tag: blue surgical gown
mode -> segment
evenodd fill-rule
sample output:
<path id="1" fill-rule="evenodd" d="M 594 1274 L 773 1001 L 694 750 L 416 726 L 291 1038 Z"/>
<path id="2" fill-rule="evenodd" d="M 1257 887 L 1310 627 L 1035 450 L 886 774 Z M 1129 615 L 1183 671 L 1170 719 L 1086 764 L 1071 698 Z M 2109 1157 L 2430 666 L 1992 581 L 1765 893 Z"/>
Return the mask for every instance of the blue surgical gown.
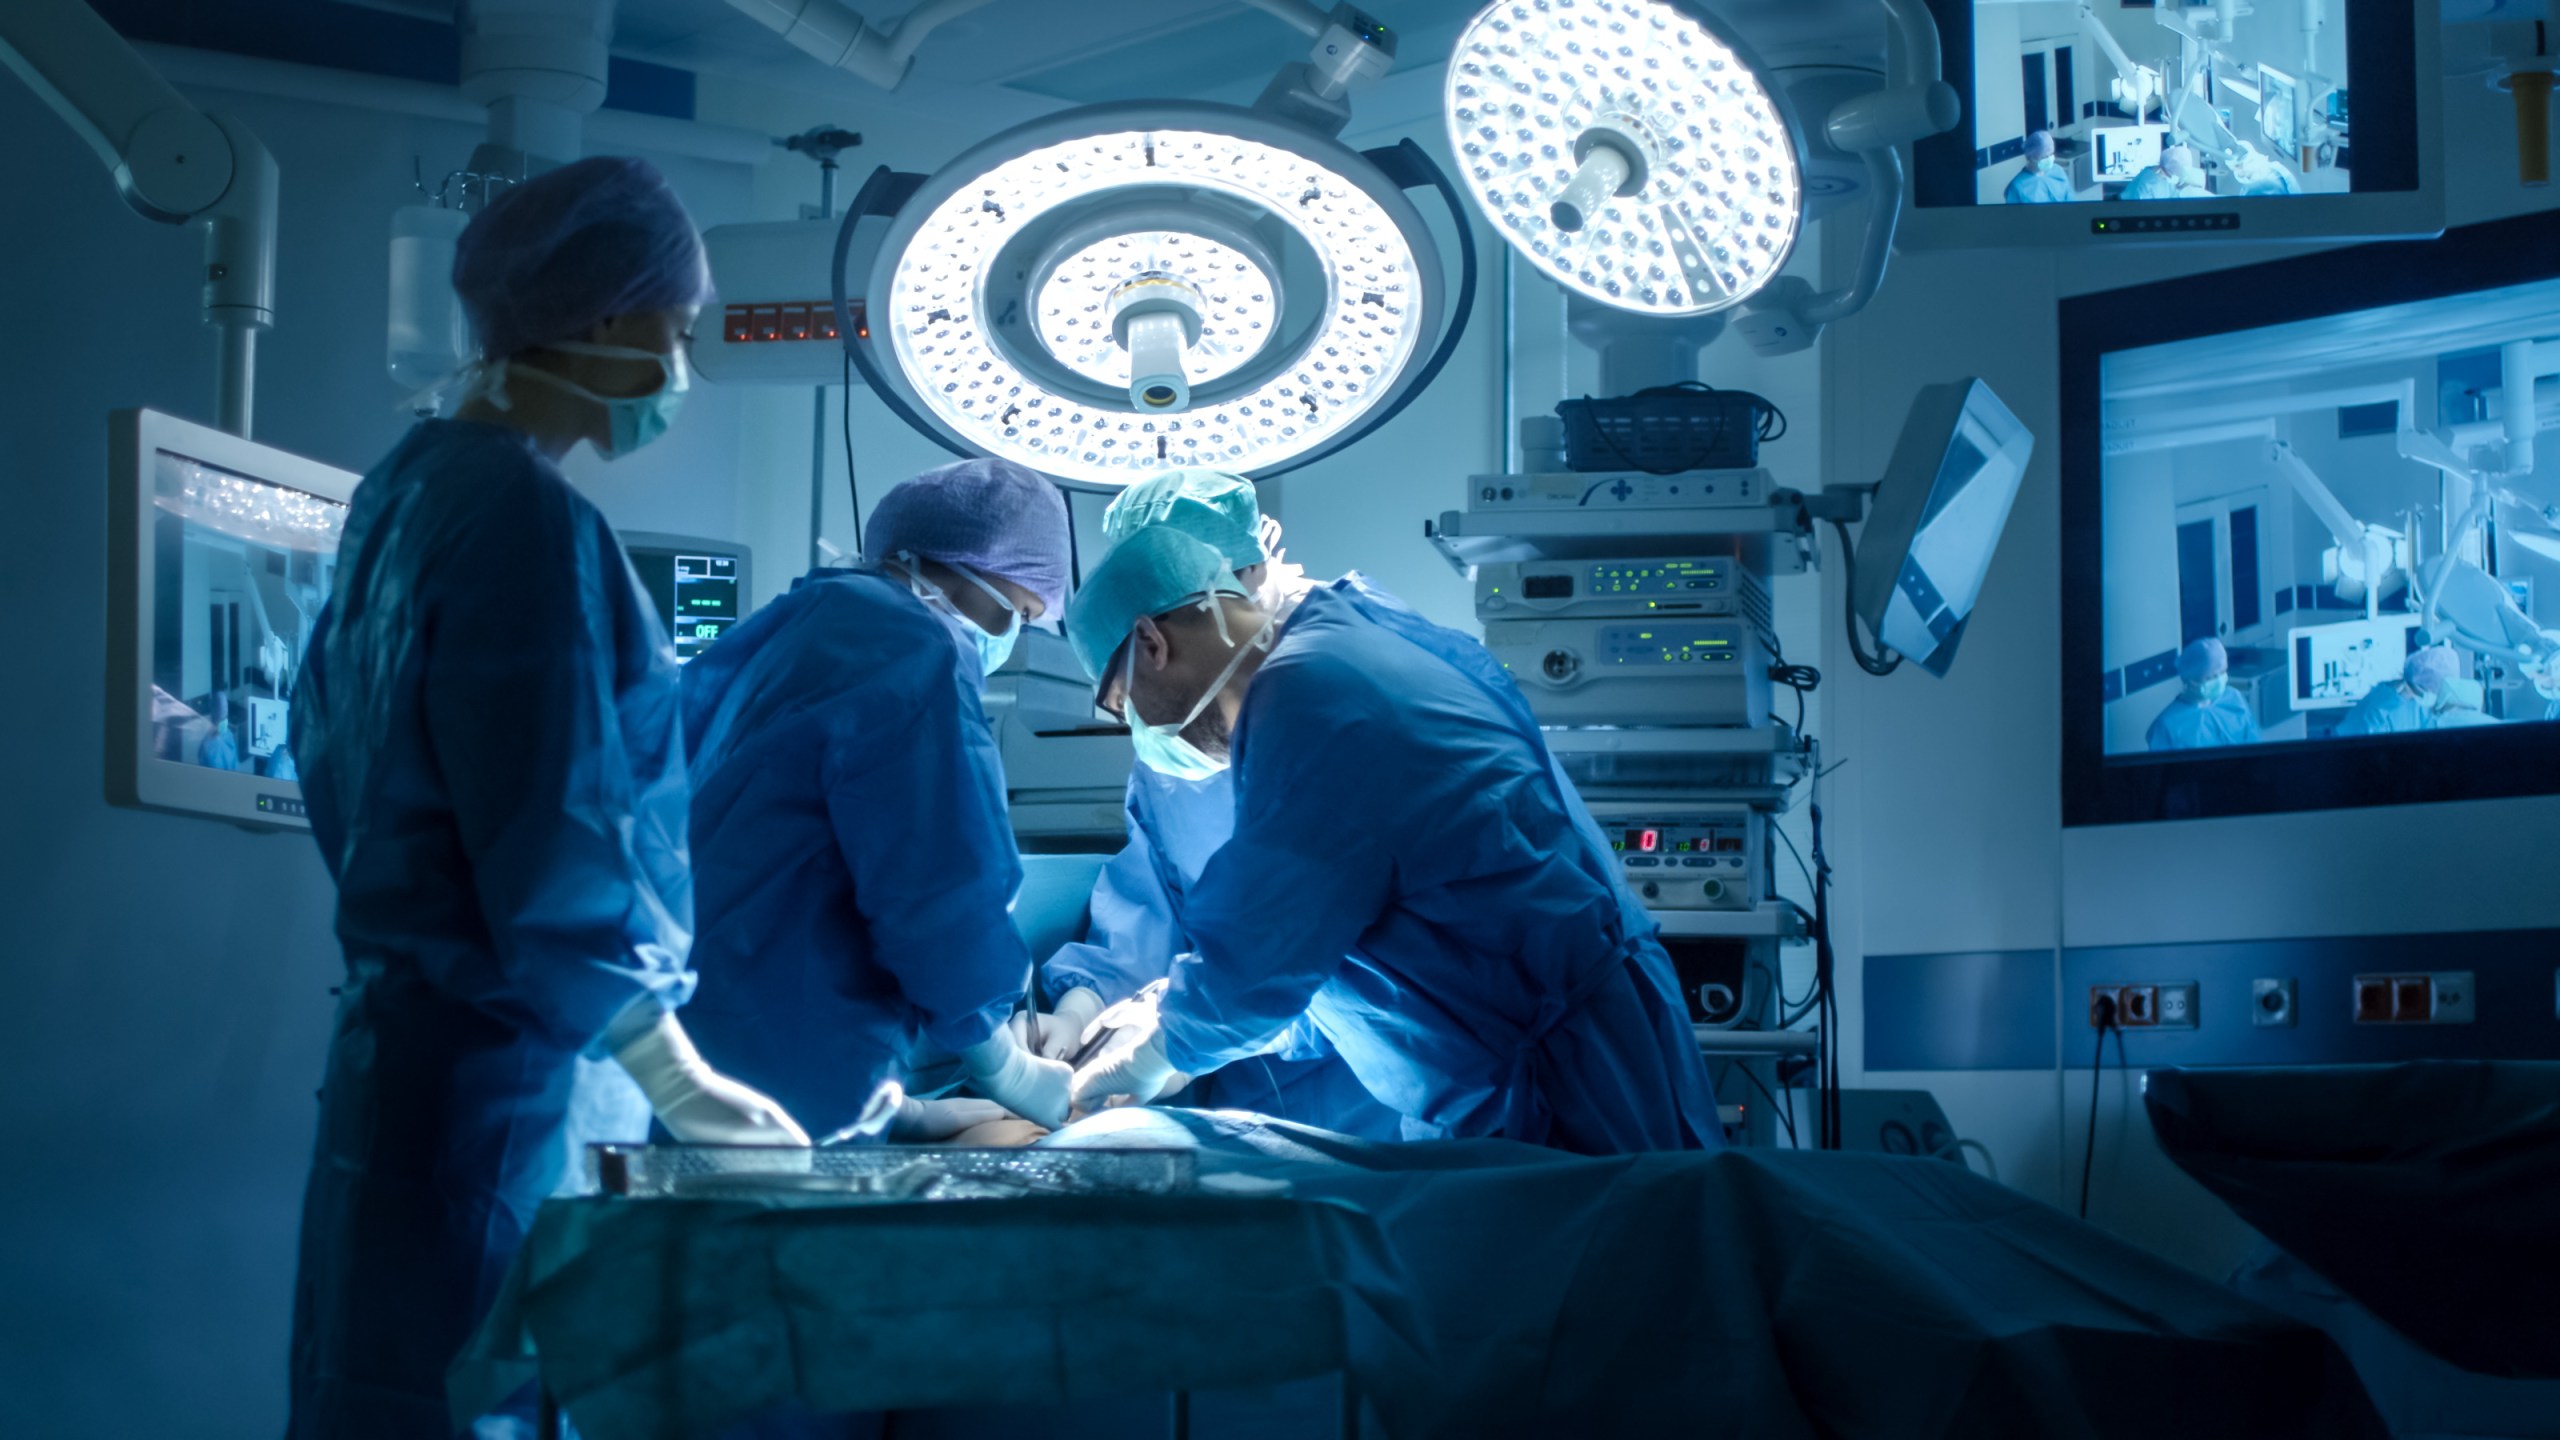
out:
<path id="1" fill-rule="evenodd" d="M 2332 733 L 2337 736 L 2360 736 L 2427 731 L 2438 728 L 2437 718 L 2431 708 L 2394 682 L 2376 685 L 2349 710 Z"/>
<path id="2" fill-rule="evenodd" d="M 1197 1074 L 1258 1051 L 1304 1016 L 1378 1100 L 1401 1114 L 1407 1138 L 1500 1136 L 1592 1155 L 1719 1145 L 1714 1099 L 1668 959 L 1578 798 L 1564 785 L 1518 692 L 1477 640 L 1429 623 L 1347 577 L 1306 597 L 1248 688 L 1234 743 L 1236 834 L 1209 861 L 1184 910 L 1198 951 L 1177 962 L 1162 1019 L 1171 1064 Z"/>
<path id="3" fill-rule="evenodd" d="M 645 1138 L 648 1108 L 599 1043 L 616 1020 L 682 1004 L 689 991 L 690 896 L 675 665 L 662 627 L 603 515 L 526 439 L 505 428 L 442 420 L 421 423 L 356 489 L 343 532 L 334 592 L 319 620 L 294 703 L 292 744 L 315 838 L 338 887 L 336 930 L 348 962 L 321 1098 L 318 1142 L 303 1215 L 291 1372 L 293 1437 L 449 1437 L 444 1372 L 491 1301 L 539 1202 L 561 1186 L 580 1141 Z"/>
<path id="4" fill-rule="evenodd" d="M 2147 734 L 2148 748 L 2153 751 L 2191 750 L 2261 743 L 2263 733 L 2243 696 L 2227 690 L 2209 705 L 2200 705 L 2182 696 L 2172 700 L 2154 721 Z"/>
<path id="5" fill-rule="evenodd" d="M 197 762 L 200 766 L 229 771 L 238 771 L 243 768 L 237 743 L 229 728 L 219 728 L 208 734 L 199 746 Z"/>
<path id="6" fill-rule="evenodd" d="M 2040 173 L 2024 167 L 2008 183 L 2004 192 L 2005 204 L 2029 204 L 2069 202 L 2074 199 L 2073 189 L 2065 171 L 2058 164 Z"/>
<path id="7" fill-rule="evenodd" d="M 1128 843 L 1101 871 L 1090 900 L 1086 938 L 1062 947 L 1043 968 L 1043 983 L 1053 998 L 1081 986 L 1114 1003 L 1169 972 L 1176 957 L 1194 948 L 1183 915 L 1186 898 L 1211 856 L 1233 833 L 1234 797 L 1231 771 L 1194 781 L 1168 776 L 1141 764 L 1134 766 L 1127 791 Z M 1393 1139 L 1401 1135 L 1401 1117 L 1377 1102 L 1309 1024 L 1293 1025 L 1271 1050 L 1235 1060 L 1213 1074 L 1201 1077 L 1178 1103 L 1243 1110 L 1368 1138 Z"/>
<path id="8" fill-rule="evenodd" d="M 980 701 L 979 660 L 902 583 L 870 571 L 817 570 L 729 633 L 686 668 L 682 687 L 694 790 L 691 833 L 701 933 L 694 953 L 702 987 L 685 1020 L 712 1065 L 775 1097 L 816 1136 L 850 1124 L 880 1078 L 915 1083 L 917 1068 L 989 1039 L 1021 998 L 1031 959 L 1008 914 L 1022 877 L 995 740 Z"/>
<path id="9" fill-rule="evenodd" d="M 2117 198 L 2124 200 L 2170 200 L 2194 198 L 2210 198 L 2209 192 L 2201 189 L 2183 189 L 2155 165 L 2143 168 L 2120 191 Z"/>

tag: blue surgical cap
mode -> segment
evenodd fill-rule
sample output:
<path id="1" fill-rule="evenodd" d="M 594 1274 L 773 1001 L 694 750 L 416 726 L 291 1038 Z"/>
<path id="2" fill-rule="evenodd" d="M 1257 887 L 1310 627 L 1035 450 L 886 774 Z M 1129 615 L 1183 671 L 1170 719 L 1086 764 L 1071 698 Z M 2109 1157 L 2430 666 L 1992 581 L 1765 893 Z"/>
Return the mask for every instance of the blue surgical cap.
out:
<path id="1" fill-rule="evenodd" d="M 2055 144 L 2049 132 L 2040 129 L 2031 132 L 2024 138 L 2023 153 L 2030 158 L 2050 156 L 2055 153 Z"/>
<path id="2" fill-rule="evenodd" d="M 1115 544 L 1148 525 L 1170 526 L 1221 551 L 1233 569 L 1244 569 L 1270 560 L 1260 535 L 1262 517 L 1253 483 L 1231 473 L 1201 468 L 1180 468 L 1166 471 L 1123 492 L 1105 511 L 1103 522 L 1106 537 Z"/>
<path id="3" fill-rule="evenodd" d="M 2228 670 L 2227 651 L 2220 640 L 2207 637 L 2192 642 L 2182 649 L 2177 660 L 2177 671 L 2182 681 L 2192 684 L 2200 682 L 2217 671 Z"/>
<path id="4" fill-rule="evenodd" d="M 1065 632 L 1077 659 L 1089 677 L 1099 681 L 1108 663 L 1129 636 L 1139 618 L 1167 614 L 1187 601 L 1211 592 L 1244 595 L 1227 557 L 1212 547 L 1167 525 L 1142 527 L 1112 549 L 1083 582 L 1067 612 Z"/>
<path id="5" fill-rule="evenodd" d="M 493 360 L 563 341 L 580 340 L 607 318 L 700 304 L 711 291 L 702 242 L 689 216 L 661 174 L 644 160 L 595 156 L 551 170 L 504 192 L 470 221 L 457 241 L 452 279 L 482 355 Z"/>
<path id="6" fill-rule="evenodd" d="M 874 564 L 906 552 L 1017 583 L 1039 596 L 1052 617 L 1063 608 L 1070 569 L 1069 518 L 1065 501 L 1051 481 L 1026 467 L 997 457 L 954 462 L 923 472 L 882 495 L 870 518 L 863 559 Z"/>
<path id="7" fill-rule="evenodd" d="M 2455 676 L 2459 668 L 2459 661 L 2453 650 L 2440 644 L 2428 646 L 2411 653 L 2404 664 L 2403 679 L 2410 687 L 2422 693 L 2432 693 L 2446 680 Z"/>

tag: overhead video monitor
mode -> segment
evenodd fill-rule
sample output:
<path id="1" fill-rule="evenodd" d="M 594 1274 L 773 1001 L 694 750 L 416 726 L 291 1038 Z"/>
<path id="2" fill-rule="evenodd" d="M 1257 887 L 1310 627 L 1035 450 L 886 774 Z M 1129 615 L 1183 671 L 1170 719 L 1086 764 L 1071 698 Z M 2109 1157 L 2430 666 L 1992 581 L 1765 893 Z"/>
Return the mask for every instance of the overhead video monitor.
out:
<path id="1" fill-rule="evenodd" d="M 290 706 L 317 617 L 331 590 L 341 529 L 358 475 L 149 410 L 124 410 L 110 416 L 106 789 L 110 802 L 286 828 L 307 825 L 298 774 L 288 742 Z"/>
<path id="2" fill-rule="evenodd" d="M 1941 677 L 1953 662 L 2034 447 L 2034 437 L 1986 385 L 1977 379 L 1924 387 L 1911 408 L 1859 544 L 1852 605 L 1881 642 Z"/>
<path id="3" fill-rule="evenodd" d="M 2359 247 L 2069 300 L 2063 305 L 2066 820 L 2078 824 L 2560 792 L 2560 618 L 2545 601 L 2560 573 L 2560 418 L 2560 212 L 2450 231 L 2442 240 Z"/>
<path id="4" fill-rule="evenodd" d="M 2438 0 L 2205 0 L 1926 0 L 1941 29 L 1944 76 L 1964 100 L 1960 125 L 1916 145 L 1903 243 L 1907 248 L 2429 236 L 2443 228 Z"/>
<path id="5" fill-rule="evenodd" d="M 644 590 L 649 594 L 670 637 L 679 664 L 690 662 L 750 613 L 751 554 L 746 547 L 728 542 L 652 532 L 622 532 L 620 537 Z"/>

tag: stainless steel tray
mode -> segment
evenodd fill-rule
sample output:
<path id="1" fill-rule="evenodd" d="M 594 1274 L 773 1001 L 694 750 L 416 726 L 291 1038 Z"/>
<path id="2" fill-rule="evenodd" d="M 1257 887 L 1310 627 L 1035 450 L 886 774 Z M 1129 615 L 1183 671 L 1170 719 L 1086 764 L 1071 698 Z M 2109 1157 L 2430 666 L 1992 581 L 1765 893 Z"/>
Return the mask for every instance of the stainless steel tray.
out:
<path id="1" fill-rule="evenodd" d="M 1043 1195 L 1163 1195 L 1195 1193 L 1198 1188 L 1195 1154 L 1178 1150 L 1095 1150 L 1022 1148 L 946 1149 L 881 1146 L 810 1149 L 775 1147 L 602 1144 L 589 1147 L 588 1180 L 592 1192 L 627 1198 L 768 1198 L 785 1195 L 822 1196 L 841 1203 L 880 1204 L 1009 1199 Z"/>

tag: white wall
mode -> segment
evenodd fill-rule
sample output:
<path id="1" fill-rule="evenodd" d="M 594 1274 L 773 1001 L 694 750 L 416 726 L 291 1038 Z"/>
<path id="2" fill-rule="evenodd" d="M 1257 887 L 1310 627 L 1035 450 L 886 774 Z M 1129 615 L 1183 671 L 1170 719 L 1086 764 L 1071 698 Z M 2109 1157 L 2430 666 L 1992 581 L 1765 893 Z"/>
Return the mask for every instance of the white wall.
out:
<path id="1" fill-rule="evenodd" d="M 2064 831 L 2059 824 L 2059 532 L 2055 305 L 2061 297 L 2274 257 L 2283 250 L 2199 248 L 2110 252 L 1965 252 L 1900 256 L 1879 301 L 1826 339 L 1823 419 L 1833 474 L 1860 477 L 1881 463 L 1918 385 L 1967 374 L 1984 377 L 2041 439 L 1957 665 L 1943 682 L 1908 671 L 1881 682 L 1856 673 L 1834 640 L 1824 659 L 1832 758 L 1848 760 L 1827 796 L 1843 952 L 1847 1075 L 1852 1083 L 1934 1089 L 1959 1129 L 1991 1144 L 2009 1181 L 2050 1200 L 2075 1201 L 2089 1098 L 2087 1029 L 2067 997 L 2055 1019 L 2063 1068 L 2023 1073 L 1864 1073 L 1860 974 L 1863 955 L 2560 925 L 2560 893 L 2479 845 L 2480 835 L 2560 832 L 2560 800 L 2527 800 Z M 2101 1099 L 2093 1218 L 2182 1261 L 2216 1272 L 2247 1238 L 2225 1210 L 2161 1161 L 2135 1102 L 2110 1074 Z M 2552 204 L 2549 192 L 2517 188 L 2509 102 L 2475 83 L 2447 82 L 2452 223 L 2470 223 Z M 1827 636 L 1838 623 L 1836 591 L 1825 594 Z"/>
<path id="2" fill-rule="evenodd" d="M 9 500 L 9 561 L 0 571 L 20 700 L 0 709 L 0 750 L 18 757 L 0 822 L 0 962 L 10 999 L 0 1010 L 0 1129 L 11 1141 L 0 1182 L 0 1382 L 11 1435 L 267 1436 L 281 1430 L 295 1234 L 340 956 L 329 929 L 334 893 L 305 834 L 254 834 L 202 820 L 109 809 L 102 800 L 106 412 L 139 404 L 204 419 L 212 407 L 214 336 L 199 323 L 199 237 L 141 220 L 124 207 L 90 152 L 13 80 L 0 84 L 0 225 L 14 277 L 14 341 L 0 352 L 0 477 Z M 406 428 L 383 358 L 389 212 L 409 200 L 412 156 L 431 170 L 460 163 L 476 137 L 464 126 L 206 91 L 199 102 L 241 116 L 275 151 L 283 178 L 277 326 L 260 348 L 258 438 L 354 470 L 366 469 Z M 725 534 L 740 528 L 740 400 L 705 386 L 669 438 L 621 466 L 575 463 L 571 472 L 619 526 Z M 661 158 L 703 224 L 747 217 L 756 197 L 745 168 Z"/>

